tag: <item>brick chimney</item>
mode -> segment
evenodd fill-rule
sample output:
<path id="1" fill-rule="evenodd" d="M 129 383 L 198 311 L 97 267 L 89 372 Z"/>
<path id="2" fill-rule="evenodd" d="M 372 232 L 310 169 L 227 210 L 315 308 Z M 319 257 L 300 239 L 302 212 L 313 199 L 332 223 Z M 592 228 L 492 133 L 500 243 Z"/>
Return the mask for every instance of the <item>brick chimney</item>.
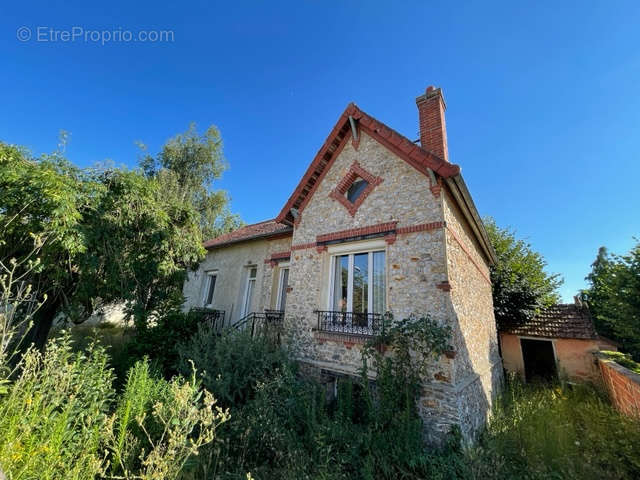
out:
<path id="1" fill-rule="evenodd" d="M 441 88 L 429 86 L 424 94 L 420 96 L 416 99 L 419 115 L 420 140 L 422 148 L 433 153 L 442 159 L 448 162 L 447 134 L 446 136 L 445 113 L 446 107 Z"/>

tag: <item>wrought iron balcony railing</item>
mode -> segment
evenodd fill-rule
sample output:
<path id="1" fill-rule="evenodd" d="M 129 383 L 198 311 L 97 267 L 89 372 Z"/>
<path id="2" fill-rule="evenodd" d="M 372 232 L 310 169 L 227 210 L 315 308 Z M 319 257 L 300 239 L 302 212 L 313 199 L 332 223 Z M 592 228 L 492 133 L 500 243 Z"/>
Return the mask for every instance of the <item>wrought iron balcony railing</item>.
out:
<path id="1" fill-rule="evenodd" d="M 263 336 L 269 338 L 279 344 L 280 340 L 284 317 L 284 311 L 278 310 L 271 310 L 265 309 L 264 313 L 252 312 L 239 320 L 230 327 L 234 329 L 249 331 L 252 337 Z"/>
<path id="2" fill-rule="evenodd" d="M 317 329 L 320 331 L 326 331 L 353 334 L 373 336 L 383 334 L 385 326 L 385 315 L 378 313 L 365 313 L 353 312 L 331 311 L 316 311 L 318 316 Z"/>
<path id="3" fill-rule="evenodd" d="M 190 312 L 199 315 L 199 321 L 203 323 L 208 323 L 211 328 L 215 330 L 219 330 L 224 327 L 225 317 L 225 310 L 220 310 L 205 308 L 192 308 Z"/>

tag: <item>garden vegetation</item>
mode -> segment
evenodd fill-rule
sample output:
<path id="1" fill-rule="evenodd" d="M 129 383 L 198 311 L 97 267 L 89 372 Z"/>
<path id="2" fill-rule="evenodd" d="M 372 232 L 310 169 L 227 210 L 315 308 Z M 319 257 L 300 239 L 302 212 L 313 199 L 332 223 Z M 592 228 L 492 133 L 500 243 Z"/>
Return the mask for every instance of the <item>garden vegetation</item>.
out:
<path id="1" fill-rule="evenodd" d="M 427 445 L 417 405 L 424 370 L 433 358 L 449 350 L 450 330 L 427 317 L 390 320 L 383 335 L 365 346 L 360 375 L 337 378 L 337 389 L 300 374 L 288 336 L 297 333 L 287 327 L 282 345 L 268 329 L 256 336 L 234 328 L 221 331 L 201 321 L 199 314 L 180 312 L 182 283 L 188 270 L 202 258 L 202 235 L 232 228 L 239 220 L 228 212 L 224 192 L 211 192 L 210 186 L 223 169 L 218 131 L 210 128 L 202 137 L 193 128 L 171 140 L 157 157 L 144 156 L 138 171 L 108 168 L 79 170 L 57 153 L 37 159 L 21 148 L 0 143 L 0 393 L 0 474 L 9 480 L 312 479 L 548 479 L 640 478 L 640 424 L 618 414 L 595 388 L 564 385 L 524 386 L 511 380 L 483 434 L 474 445 L 465 444 L 454 427 L 440 445 Z M 524 318 L 553 299 L 558 278 L 544 273 L 544 260 L 510 232 L 495 228 L 493 242 L 503 263 L 492 271 L 498 315 L 512 310 Z M 103 343 L 83 339 L 75 344 L 68 332 L 49 336 L 54 317 L 61 313 L 74 322 L 81 322 L 105 301 L 124 301 L 133 327 L 125 336 L 100 334 Z M 108 345 L 107 338 L 119 339 L 116 345 Z"/>

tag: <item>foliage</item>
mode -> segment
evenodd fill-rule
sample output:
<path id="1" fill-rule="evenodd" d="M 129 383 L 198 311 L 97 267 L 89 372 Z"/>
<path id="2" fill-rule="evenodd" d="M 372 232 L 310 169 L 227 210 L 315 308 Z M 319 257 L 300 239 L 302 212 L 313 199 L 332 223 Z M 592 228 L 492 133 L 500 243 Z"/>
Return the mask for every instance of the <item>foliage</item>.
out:
<path id="1" fill-rule="evenodd" d="M 220 432 L 220 441 L 203 450 L 199 466 L 192 474 L 194 478 L 244 478 L 245 472 L 250 471 L 255 478 L 395 478 L 453 478 L 464 468 L 455 439 L 441 450 L 425 449 L 421 420 L 417 413 L 415 401 L 418 386 L 410 384 L 424 357 L 430 359 L 448 347 L 449 331 L 427 318 L 402 321 L 396 327 L 388 326 L 386 337 L 390 347 L 389 353 L 396 352 L 393 362 L 379 361 L 375 386 L 366 375 L 338 379 L 338 396 L 327 402 L 328 386 L 300 378 L 296 373 L 296 366 L 262 338 L 255 339 L 243 332 L 228 333 L 219 338 L 203 330 L 180 349 L 182 359 L 193 358 L 196 368 L 203 373 L 204 381 L 217 395 L 234 400 L 232 418 Z M 377 356 L 376 345 L 372 345 L 370 359 Z M 404 354 L 410 350 L 419 354 L 412 356 Z"/>
<path id="2" fill-rule="evenodd" d="M 428 316 L 417 318 L 413 316 L 394 322 L 392 314 L 387 313 L 384 318 L 385 326 L 381 335 L 376 336 L 366 344 L 363 352 L 365 373 L 368 368 L 367 359 L 373 359 L 376 368 L 380 368 L 383 363 L 389 363 L 392 373 L 411 383 L 420 383 L 420 378 L 424 376 L 428 368 L 438 356 L 452 349 L 450 342 L 452 331 L 450 326 L 443 326 Z M 393 355 L 384 355 L 385 350 L 390 350 Z"/>
<path id="3" fill-rule="evenodd" d="M 633 360 L 629 354 L 625 354 L 621 352 L 615 351 L 599 351 L 606 355 L 620 365 L 636 373 L 640 374 L 640 363 Z"/>
<path id="4" fill-rule="evenodd" d="M 34 319 L 35 327 L 32 338 L 42 346 L 52 322 L 53 316 L 68 295 L 72 294 L 78 279 L 78 272 L 74 267 L 79 256 L 86 252 L 87 247 L 81 222 L 84 214 L 90 209 L 91 199 L 98 194 L 99 186 L 89 178 L 86 173 L 70 165 L 59 152 L 38 159 L 32 158 L 26 150 L 0 142 L 0 224 L 4 225 L 0 238 L 0 258 L 6 265 L 13 261 L 25 267 L 13 273 L 17 276 L 23 276 L 29 269 L 29 264 L 25 262 L 36 248 L 41 263 L 37 271 L 32 269 L 24 280 L 31 288 L 30 294 L 44 304 Z"/>
<path id="5" fill-rule="evenodd" d="M 93 343 L 99 342 L 108 353 L 110 366 L 115 374 L 115 385 L 117 392 L 121 390 L 127 379 L 128 371 L 137 361 L 145 356 L 132 356 L 129 348 L 130 342 L 133 336 L 134 330 L 122 324 L 116 324 L 108 322 L 100 322 L 96 324 L 86 323 L 73 326 L 67 330 L 57 330 L 56 326 L 50 337 L 54 338 L 62 334 L 69 334 L 74 351 L 84 351 Z"/>
<path id="6" fill-rule="evenodd" d="M 163 189 L 161 182 L 146 178 L 138 172 L 119 170 L 98 172 L 96 178 L 104 188 L 98 200 L 93 214 L 85 218 L 85 234 L 87 250 L 78 263 L 81 276 L 75 295 L 85 306 L 93 299 L 99 298 L 105 301 L 126 300 L 129 314 L 135 319 L 137 327 L 144 328 L 155 312 L 176 308 L 183 302 L 182 289 L 187 270 L 194 267 L 205 253 L 198 239 L 200 235 L 196 212 L 190 203 Z"/>
<path id="7" fill-rule="evenodd" d="M 617 413 L 600 393 L 587 386 L 527 386 L 513 379 L 497 403 L 487 430 L 477 447 L 467 453 L 472 478 L 519 479 L 523 478 L 534 479 L 562 478 L 567 479 L 635 479 L 640 475 L 640 458 L 637 447 L 640 443 L 640 424 Z"/>
<path id="8" fill-rule="evenodd" d="M 549 306 L 559 301 L 558 287 L 563 283 L 559 274 L 550 274 L 545 271 L 547 264 L 541 254 L 533 250 L 530 244 L 521 239 L 517 239 L 514 231 L 507 228 L 500 228 L 492 218 L 485 218 L 484 222 L 489 238 L 497 257 L 497 263 L 491 267 L 491 279 L 493 287 L 493 301 L 496 320 L 498 325 L 511 323 L 520 324 L 528 320 L 541 308 Z"/>
<path id="9" fill-rule="evenodd" d="M 7 264 L 0 260 L 0 377 L 11 375 L 8 371 L 15 360 L 24 337 L 24 333 L 30 329 L 33 323 L 33 317 L 46 297 L 41 302 L 37 299 L 33 291 L 33 286 L 28 282 L 32 273 L 37 271 L 40 266 L 40 260 L 36 256 L 39 249 L 35 246 L 31 253 L 19 262 L 12 258 Z"/>
<path id="10" fill-rule="evenodd" d="M 155 158 L 145 153 L 140 163 L 147 176 L 157 179 L 163 186 L 163 191 L 169 191 L 183 199 L 188 199 L 199 214 L 199 222 L 202 234 L 202 240 L 220 235 L 239 227 L 243 224 L 238 216 L 230 213 L 228 208 L 229 198 L 224 190 L 212 190 L 213 181 L 220 179 L 224 171 L 228 168 L 223 155 L 222 141 L 219 130 L 214 126 L 210 126 L 202 136 L 198 133 L 196 125 L 192 123 L 187 131 L 172 138 L 165 144 L 161 152 Z M 141 144 L 142 149 L 146 153 L 146 147 Z"/>
<path id="11" fill-rule="evenodd" d="M 198 326 L 202 318 L 200 313 L 193 311 L 186 313 L 173 309 L 158 317 L 153 325 L 143 325 L 136 329 L 133 335 L 125 346 L 123 354 L 127 358 L 130 365 L 141 358 L 148 357 L 159 371 L 166 378 L 170 378 L 178 372 L 177 367 L 183 343 L 192 338 L 198 331 Z M 186 360 L 181 371 L 187 377 L 191 371 L 191 364 Z"/>
<path id="12" fill-rule="evenodd" d="M 176 346 L 179 357 L 178 370 L 182 375 L 188 373 L 192 367 L 191 361 L 198 368 L 204 387 L 212 393 L 225 406 L 240 406 L 245 404 L 251 397 L 256 385 L 271 373 L 286 363 L 286 354 L 264 335 L 253 339 L 248 331 L 231 329 L 227 329 L 219 334 L 207 324 L 198 326 L 197 333 L 187 341 L 181 342 Z"/>
<path id="13" fill-rule="evenodd" d="M 40 267 L 24 280 L 32 286 L 32 295 L 43 304 L 34 319 L 34 328 L 30 339 L 40 346 L 44 344 L 55 315 L 63 310 L 71 320 L 79 322 L 87 318 L 98 304 L 117 301 L 127 301 L 129 314 L 135 318 L 138 325 L 144 326 L 156 311 L 174 307 L 182 302 L 182 288 L 187 269 L 195 266 L 203 254 L 198 213 L 188 199 L 171 190 L 165 190 L 161 180 L 146 177 L 138 172 L 115 169 L 108 170 L 78 169 L 65 160 L 59 152 L 39 159 L 32 158 L 26 150 L 0 143 L 0 222 L 7 224 L 0 238 L 0 259 L 6 264 L 13 259 L 21 266 L 30 255 L 36 238 Z M 25 271 L 16 271 L 17 276 L 23 275 Z"/>
<path id="14" fill-rule="evenodd" d="M 640 241 L 625 255 L 610 255 L 604 246 L 600 248 L 596 259 L 592 265 L 592 271 L 586 278 L 590 285 L 588 289 L 582 292 L 584 300 L 588 302 L 597 329 L 600 333 L 617 341 L 621 344 L 621 349 L 631 354 L 636 361 L 640 361 Z"/>
<path id="15" fill-rule="evenodd" d="M 23 478 L 84 480 L 93 478 L 152 479 L 177 479 L 187 460 L 214 439 L 216 428 L 228 419 L 228 413 L 217 407 L 211 394 L 201 390 L 194 378 L 187 382 L 178 377 L 169 382 L 151 377 L 147 361 L 138 362 L 130 372 L 124 392 L 118 399 L 112 386 L 113 374 L 108 367 L 108 358 L 103 348 L 93 343 L 85 352 L 73 352 L 68 336 L 49 342 L 45 354 L 31 348 L 23 357 L 19 374 L 9 386 L 7 394 L 0 398 L 0 463 L 9 480 Z"/>
<path id="16" fill-rule="evenodd" d="M 130 371 L 125 389 L 118 403 L 115 415 L 111 417 L 107 443 L 112 453 L 111 475 L 152 480 L 174 479 L 178 477 L 189 458 L 198 454 L 199 449 L 214 440 L 216 428 L 229 419 L 228 412 L 215 405 L 214 397 L 207 391 L 200 391 L 194 377 L 189 383 L 177 379 L 167 382 L 161 379 L 157 380 L 151 377 L 147 362 L 139 362 Z"/>
<path id="17" fill-rule="evenodd" d="M 69 342 L 63 339 L 49 344 L 45 355 L 30 349 L 23 358 L 20 375 L 10 386 L 9 394 L 0 399 L 0 464 L 9 478 L 68 479 L 86 480 L 104 472 L 105 462 L 101 447 L 108 424 L 109 409 L 114 397 L 111 387 L 112 375 L 107 366 L 107 358 L 103 350 L 94 346 L 85 353 L 72 353 Z"/>

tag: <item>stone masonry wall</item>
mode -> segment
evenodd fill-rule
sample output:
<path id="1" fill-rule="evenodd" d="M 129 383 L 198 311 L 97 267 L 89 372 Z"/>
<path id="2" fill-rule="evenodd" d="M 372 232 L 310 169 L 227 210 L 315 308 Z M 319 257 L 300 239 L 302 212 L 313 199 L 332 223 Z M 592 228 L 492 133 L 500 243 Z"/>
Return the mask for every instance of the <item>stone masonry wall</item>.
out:
<path id="1" fill-rule="evenodd" d="M 318 235 L 395 221 L 399 230 L 421 224 L 443 221 L 442 199 L 431 192 L 428 178 L 371 138 L 362 132 L 358 151 L 348 142 L 332 165 L 303 211 L 293 234 L 290 279 L 291 291 L 288 296 L 286 317 L 287 329 L 296 332 L 295 339 L 299 360 L 317 368 L 355 375 L 361 366 L 361 345 L 356 339 L 325 332 L 313 332 L 318 322 L 313 310 L 326 310 L 328 305 L 328 288 L 331 254 L 327 251 L 318 251 L 313 245 Z M 437 286 L 447 281 L 445 253 L 445 232 L 441 226 L 429 230 L 398 234 L 394 242 L 386 245 L 387 307 L 397 319 L 428 314 L 444 325 L 450 325 L 453 319 L 449 293 Z M 425 422 L 428 436 L 435 440 L 442 438 L 442 434 L 460 421 L 454 378 L 455 361 L 443 356 L 439 361 L 435 361 L 424 383 L 423 395 L 419 403 L 420 412 Z M 329 196 L 332 191 L 345 176 L 354 161 L 371 174 L 383 179 L 352 216 L 342 204 Z"/>
<path id="2" fill-rule="evenodd" d="M 358 151 L 348 141 L 332 165 L 303 211 L 300 220 L 294 231 L 293 245 L 315 242 L 317 234 L 330 233 L 346 229 L 362 227 L 397 220 L 398 227 L 433 222 L 442 220 L 442 210 L 437 199 L 430 192 L 428 178 L 384 147 L 362 131 Z M 376 186 L 353 217 L 339 202 L 329 197 L 331 192 L 347 173 L 354 161 L 371 174 L 382 178 L 384 182 Z"/>
<path id="3" fill-rule="evenodd" d="M 248 266 L 252 265 L 257 268 L 257 276 L 251 311 L 261 312 L 265 308 L 270 308 L 272 301 L 272 285 L 275 280 L 273 276 L 274 269 L 270 264 L 264 262 L 274 253 L 288 251 L 291 245 L 291 236 L 272 240 L 268 239 L 252 240 L 226 246 L 208 251 L 205 258 L 196 271 L 190 273 L 183 289 L 186 298 L 184 309 L 203 306 L 204 290 L 206 286 L 206 271 L 217 270 L 218 274 L 214 294 L 213 304 L 216 309 L 225 310 L 226 314 L 225 321 L 235 322 L 240 318 L 248 271 Z"/>
<path id="4" fill-rule="evenodd" d="M 465 437 L 470 438 L 483 426 L 490 411 L 490 407 L 495 396 L 502 384 L 502 368 L 499 353 L 495 319 L 493 310 L 492 295 L 488 264 L 463 214 L 449 196 L 443 191 L 446 224 L 447 262 L 449 281 L 451 288 L 450 296 L 456 328 L 454 334 L 454 347 L 456 352 L 455 371 L 455 383 L 458 390 L 458 406 Z"/>

